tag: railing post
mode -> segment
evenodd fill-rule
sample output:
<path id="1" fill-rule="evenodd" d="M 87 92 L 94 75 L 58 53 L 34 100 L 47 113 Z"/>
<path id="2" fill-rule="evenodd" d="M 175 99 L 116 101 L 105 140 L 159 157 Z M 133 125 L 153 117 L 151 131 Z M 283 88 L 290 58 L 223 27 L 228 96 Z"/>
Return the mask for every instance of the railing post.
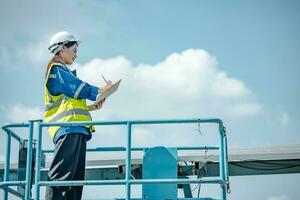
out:
<path id="1" fill-rule="evenodd" d="M 28 140 L 27 155 L 26 172 L 26 179 L 25 196 L 25 200 L 30 200 L 31 182 L 32 164 L 32 151 L 33 137 L 34 121 L 29 120 L 29 136 Z"/>
<path id="2" fill-rule="evenodd" d="M 131 187 L 130 183 L 131 175 L 131 132 L 132 124 L 131 122 L 127 122 L 127 139 L 126 156 L 126 178 L 125 176 L 126 182 L 126 200 L 130 200 L 131 196 Z"/>
<path id="3" fill-rule="evenodd" d="M 219 140 L 220 146 L 220 154 L 219 159 L 220 157 L 219 164 L 220 162 L 219 168 L 220 178 L 224 181 L 222 182 L 226 183 L 225 172 L 225 156 L 224 139 L 224 127 L 222 123 L 219 123 L 219 130 L 220 142 Z M 222 200 L 226 200 L 226 184 L 222 184 L 221 187 L 221 192 Z"/>
<path id="4" fill-rule="evenodd" d="M 41 120 L 37 122 L 38 126 L 37 144 L 36 151 L 35 175 L 35 199 L 38 200 L 39 200 L 40 196 L 40 189 L 39 185 L 40 177 L 41 159 L 42 135 L 42 128 L 41 124 L 42 120 Z"/>
<path id="5" fill-rule="evenodd" d="M 4 174 L 4 182 L 7 181 L 9 181 L 9 175 L 10 161 L 11 145 L 11 135 L 10 131 L 7 131 L 6 149 L 5 165 Z M 8 199 L 8 191 L 6 190 L 4 190 L 3 199 L 6 200 Z"/>
<path id="6" fill-rule="evenodd" d="M 225 165 L 225 171 L 226 185 L 226 189 L 227 193 L 228 193 L 232 192 L 230 190 L 229 173 L 229 166 L 228 168 L 229 163 L 227 162 L 229 162 L 228 157 L 228 153 L 227 138 L 227 134 L 226 129 L 227 128 L 223 127 L 224 131 L 224 138 L 223 136 L 224 142 L 224 149 Z"/>

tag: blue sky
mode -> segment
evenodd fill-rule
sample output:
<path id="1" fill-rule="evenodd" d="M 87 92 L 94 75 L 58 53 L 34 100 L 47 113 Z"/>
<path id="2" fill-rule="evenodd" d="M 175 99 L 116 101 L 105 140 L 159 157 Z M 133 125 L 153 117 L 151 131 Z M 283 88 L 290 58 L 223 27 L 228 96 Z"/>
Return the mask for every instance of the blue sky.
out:
<path id="1" fill-rule="evenodd" d="M 300 100 L 299 88 L 300 82 L 300 59 L 298 55 L 300 51 L 300 27 L 299 1 L 194 1 L 53 1 L 49 2 L 33 1 L 22 2 L 1 0 L 0 13 L 1 29 L 0 48 L 1 112 L 0 123 L 25 121 L 29 118 L 38 118 L 42 115 L 43 105 L 43 79 L 45 67 L 51 55 L 47 52 L 47 43 L 52 34 L 58 31 L 65 30 L 72 32 L 82 40 L 75 67 L 81 79 L 96 85 L 101 85 L 100 73 L 115 81 L 123 77 L 123 89 L 119 95 L 106 104 L 103 110 L 93 114 L 95 120 L 184 118 L 189 117 L 219 117 L 223 119 L 229 132 L 229 147 L 250 147 L 286 144 L 300 144 L 299 125 L 300 110 L 298 104 Z M 234 177 L 231 199 L 251 199 L 242 192 L 253 187 L 257 199 L 280 200 L 295 199 L 300 193 L 294 188 L 285 186 L 275 182 L 276 178 L 295 184 L 300 184 L 300 175 L 281 175 L 277 176 Z M 147 145 L 147 140 L 142 136 L 150 136 L 153 145 L 159 142 L 152 130 L 138 129 L 142 133 L 136 143 Z M 107 144 L 124 143 L 121 139 L 117 140 L 112 136 L 108 136 Z M 105 145 L 100 137 L 94 137 L 90 145 Z M 168 135 L 161 142 L 165 144 L 175 144 L 179 139 L 179 134 L 172 141 L 168 141 Z M 184 139 L 187 145 L 194 145 L 193 137 Z M 262 182 L 266 185 L 271 182 L 264 190 L 256 185 Z M 0 152 L 2 159 L 5 148 L 1 147 Z M 46 145 L 51 146 L 50 140 Z"/>

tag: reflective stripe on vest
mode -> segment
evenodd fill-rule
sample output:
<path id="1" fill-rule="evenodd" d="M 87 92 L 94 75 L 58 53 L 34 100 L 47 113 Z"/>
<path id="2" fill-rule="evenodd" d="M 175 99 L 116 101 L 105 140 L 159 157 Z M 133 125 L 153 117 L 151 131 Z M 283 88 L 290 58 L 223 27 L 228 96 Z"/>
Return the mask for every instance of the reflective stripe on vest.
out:
<path id="1" fill-rule="evenodd" d="M 60 99 L 55 102 L 51 99 L 51 96 L 50 98 L 50 102 L 52 103 L 47 104 L 45 110 L 46 111 L 48 111 L 54 108 L 59 106 L 62 102 L 64 100 L 66 100 L 70 98 L 71 97 L 64 96 L 63 95 Z"/>
<path id="2" fill-rule="evenodd" d="M 56 115 L 50 120 L 48 121 L 51 122 L 56 122 L 65 117 L 72 115 L 85 115 L 90 117 L 90 115 L 89 111 L 80 109 L 71 109 L 73 110 L 68 110 L 60 113 Z"/>

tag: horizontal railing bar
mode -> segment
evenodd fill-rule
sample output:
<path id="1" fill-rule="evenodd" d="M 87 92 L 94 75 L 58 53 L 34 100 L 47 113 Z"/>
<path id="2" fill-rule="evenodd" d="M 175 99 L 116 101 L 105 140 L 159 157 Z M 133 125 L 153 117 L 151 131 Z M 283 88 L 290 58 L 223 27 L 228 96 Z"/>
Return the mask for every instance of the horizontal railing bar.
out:
<path id="1" fill-rule="evenodd" d="M 218 150 L 219 148 L 219 146 L 201 146 L 197 147 L 177 147 L 177 150 Z"/>
<path id="2" fill-rule="evenodd" d="M 106 121 L 108 122 L 102 121 L 103 122 L 95 121 L 87 121 L 85 122 L 42 122 L 41 125 L 43 127 L 60 126 L 68 126 L 91 125 L 95 126 L 98 125 L 125 125 L 128 123 L 125 121 Z"/>
<path id="3" fill-rule="evenodd" d="M 92 185 L 125 185 L 126 183 L 126 181 L 124 180 L 106 180 L 102 181 L 98 180 L 92 180 L 88 181 L 84 180 L 86 181 L 40 181 L 39 184 L 41 186 L 75 186 Z"/>
<path id="4" fill-rule="evenodd" d="M 18 141 L 18 142 L 22 142 L 23 140 L 20 136 L 15 133 L 9 128 L 16 128 L 25 127 L 29 127 L 27 123 L 27 126 L 24 122 L 23 124 L 12 124 L 13 125 L 20 125 L 18 126 L 10 126 L 12 125 L 10 124 L 2 126 L 2 128 L 7 134 L 10 133 L 12 137 Z"/>
<path id="5" fill-rule="evenodd" d="M 29 127 L 29 123 L 13 123 L 11 124 L 7 124 L 2 126 L 2 129 L 14 128 Z"/>
<path id="6" fill-rule="evenodd" d="M 26 181 L 2 181 L 4 182 L 0 182 L 0 188 L 1 188 L 9 186 L 13 186 L 24 185 L 26 184 Z"/>
<path id="7" fill-rule="evenodd" d="M 173 120 L 143 120 L 129 121 L 133 124 L 165 124 L 182 123 L 216 123 L 218 124 L 222 122 L 220 119 L 180 119 L 175 119 Z"/>
<path id="8" fill-rule="evenodd" d="M 42 127 L 59 126 L 69 126 L 88 125 L 127 125 L 127 123 L 136 124 L 169 124 L 192 123 L 213 123 L 222 124 L 222 121 L 219 119 L 185 119 L 177 120 L 179 119 L 175 119 L 173 120 L 138 120 L 118 121 L 95 121 L 75 122 L 42 122 L 41 125 Z"/>
<path id="9" fill-rule="evenodd" d="M 98 147 L 94 148 L 91 148 L 87 149 L 87 152 L 97 152 L 101 151 L 105 152 L 110 151 L 110 152 L 115 151 L 126 151 L 126 147 Z M 166 147 L 169 148 L 177 148 L 177 150 L 212 150 L 217 150 L 220 148 L 217 146 L 201 146 L 199 147 Z M 149 149 L 151 147 L 135 147 L 131 148 L 131 151 L 141 151 Z M 53 150 L 42 150 L 42 153 L 52 153 L 55 151 Z"/>
<path id="10" fill-rule="evenodd" d="M 195 183 L 212 184 L 222 184 L 225 182 L 221 179 L 213 179 L 209 180 L 205 179 L 142 179 L 138 180 L 136 179 L 134 180 L 130 180 L 130 184 L 166 184 L 186 184 Z"/>
<path id="11" fill-rule="evenodd" d="M 217 150 L 220 148 L 217 146 L 202 146 L 196 147 L 191 146 L 189 147 L 165 147 L 168 148 L 176 148 L 178 150 Z M 87 149 L 87 151 L 126 151 L 126 147 L 97 147 L 95 148 Z M 135 147 L 131 148 L 131 151 L 141 151 L 149 149 L 151 147 Z"/>
<path id="12" fill-rule="evenodd" d="M 136 180 L 130 180 L 129 183 L 133 185 L 142 184 L 187 184 L 194 183 L 213 184 L 224 184 L 224 181 L 221 179 L 170 179 L 142 179 L 138 180 L 134 179 Z M 74 186 L 93 185 L 124 185 L 128 182 L 125 180 L 85 180 L 83 181 L 40 181 L 39 184 L 41 186 Z"/>

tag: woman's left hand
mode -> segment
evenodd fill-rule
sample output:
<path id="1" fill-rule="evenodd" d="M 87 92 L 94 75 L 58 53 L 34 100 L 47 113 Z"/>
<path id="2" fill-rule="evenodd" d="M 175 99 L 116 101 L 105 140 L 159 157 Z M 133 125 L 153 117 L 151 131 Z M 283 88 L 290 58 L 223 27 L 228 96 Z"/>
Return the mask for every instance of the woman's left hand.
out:
<path id="1" fill-rule="evenodd" d="M 106 98 L 102 100 L 97 104 L 96 105 L 97 110 L 98 109 L 102 108 L 106 99 Z"/>

